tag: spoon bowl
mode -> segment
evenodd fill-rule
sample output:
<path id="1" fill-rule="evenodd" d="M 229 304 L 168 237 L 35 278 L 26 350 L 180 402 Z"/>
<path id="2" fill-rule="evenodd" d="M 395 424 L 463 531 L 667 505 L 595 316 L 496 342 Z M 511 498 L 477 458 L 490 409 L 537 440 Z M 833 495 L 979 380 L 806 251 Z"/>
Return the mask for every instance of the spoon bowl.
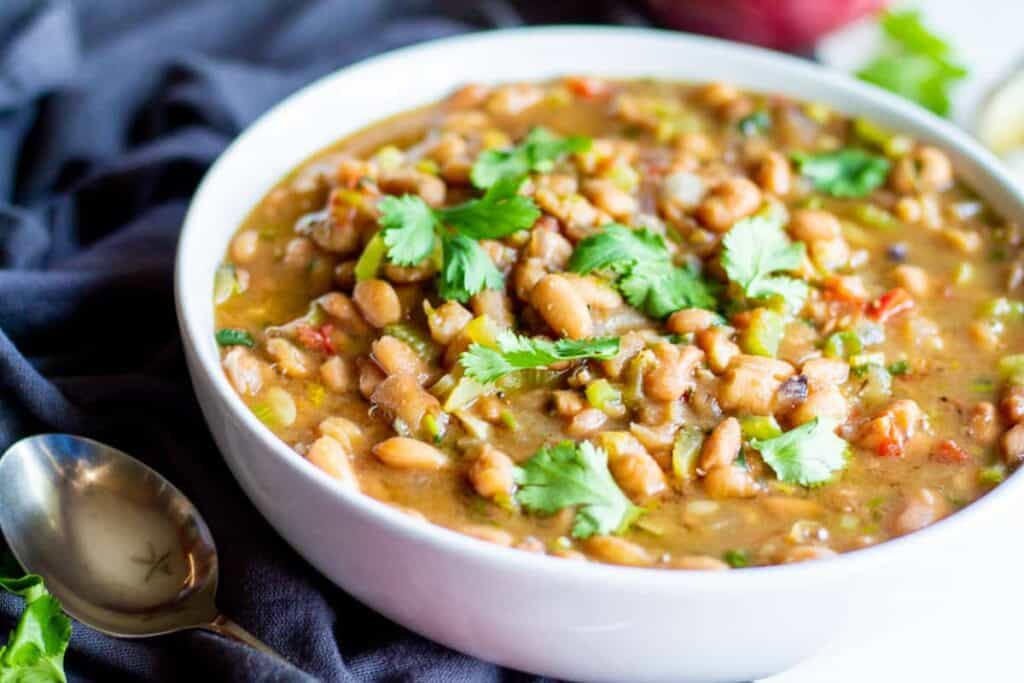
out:
<path id="1" fill-rule="evenodd" d="M 219 577 L 217 551 L 209 528 L 187 497 L 155 471 L 125 453 L 96 441 L 66 434 L 42 434 L 17 441 L 0 459 L 0 527 L 14 556 L 27 571 L 43 576 L 48 588 L 74 619 L 110 635 L 129 638 L 155 636 L 194 627 L 214 631 L 280 657 L 263 643 L 220 614 L 214 603 Z"/>

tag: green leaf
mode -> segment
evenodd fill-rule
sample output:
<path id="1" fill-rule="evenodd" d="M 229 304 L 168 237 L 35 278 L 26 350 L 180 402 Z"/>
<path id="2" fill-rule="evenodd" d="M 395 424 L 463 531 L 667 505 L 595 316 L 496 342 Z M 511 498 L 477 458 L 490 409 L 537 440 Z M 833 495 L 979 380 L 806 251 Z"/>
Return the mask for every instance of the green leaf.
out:
<path id="1" fill-rule="evenodd" d="M 215 339 L 220 346 L 245 346 L 251 348 L 255 345 L 253 337 L 246 330 L 231 328 L 224 328 L 217 331 L 215 335 Z"/>
<path id="2" fill-rule="evenodd" d="M 467 302 L 470 297 L 484 289 L 501 289 L 504 285 L 504 278 L 493 262 L 476 241 L 459 234 L 444 234 L 442 238 L 443 265 L 438 277 L 438 292 L 443 299 Z"/>
<path id="3" fill-rule="evenodd" d="M 800 173 L 811 180 L 816 189 L 836 197 L 864 197 L 884 183 L 890 169 L 890 163 L 886 159 L 855 148 L 847 148 L 830 152 L 814 153 L 795 152 L 790 155 L 798 163 Z"/>
<path id="4" fill-rule="evenodd" d="M 578 244 L 570 260 L 569 269 L 576 273 L 586 274 L 596 270 L 606 270 L 620 276 L 615 283 L 628 303 L 652 317 L 662 318 L 679 309 L 695 307 L 710 309 L 717 305 L 711 286 L 691 269 L 675 266 L 661 236 L 644 229 L 635 231 L 625 226 L 613 223 L 605 226 L 600 233 L 587 237 Z"/>
<path id="5" fill-rule="evenodd" d="M 788 276 L 774 274 L 780 271 L 790 271 L 799 267 L 802 261 L 805 249 L 803 243 L 791 243 L 782 229 L 780 219 L 761 216 L 754 216 L 737 222 L 723 239 L 721 261 L 723 267 L 730 280 L 740 285 L 744 295 L 751 299 L 778 298 L 784 300 L 790 310 L 796 311 L 801 308 L 808 292 L 808 286 L 801 280 Z"/>
<path id="6" fill-rule="evenodd" d="M 949 92 L 955 82 L 965 77 L 968 71 L 954 61 L 951 47 L 945 40 L 929 31 L 922 23 L 920 13 L 916 11 L 886 12 L 880 23 L 887 40 L 884 51 L 857 72 L 858 78 L 893 92 L 919 104 L 942 116 L 948 115 L 950 108 Z"/>
<path id="7" fill-rule="evenodd" d="M 517 194 L 522 179 L 510 178 L 501 180 L 488 188 L 483 197 L 471 200 L 457 206 L 436 210 L 436 216 L 441 222 L 452 227 L 462 234 L 475 239 L 499 239 L 520 230 L 530 228 L 540 216 L 540 211 L 532 199 Z"/>
<path id="8" fill-rule="evenodd" d="M 475 343 L 462 353 L 459 360 L 467 376 L 484 383 L 493 382 L 505 375 L 516 371 L 547 366 L 560 361 L 587 358 L 605 359 L 613 357 L 619 351 L 619 339 L 614 337 L 577 340 L 561 339 L 556 341 L 519 335 L 504 329 L 497 338 L 497 350 Z"/>
<path id="9" fill-rule="evenodd" d="M 26 575 L 7 552 L 0 563 L 0 585 L 3 589 L 25 598 L 26 606 L 17 624 L 0 650 L 0 683 L 64 683 L 66 679 L 63 669 L 63 660 L 71 635 L 71 621 L 63 613 L 59 602 L 45 590 L 41 576 L 31 574 Z"/>
<path id="10" fill-rule="evenodd" d="M 393 263 L 403 266 L 415 266 L 431 255 L 434 246 L 436 218 L 434 212 L 420 197 L 406 194 L 400 197 L 386 196 L 377 204 L 380 212 L 379 222 L 382 227 L 381 236 L 388 249 L 388 259 Z"/>
<path id="11" fill-rule="evenodd" d="M 591 145 L 591 139 L 580 135 L 560 139 L 545 128 L 537 127 L 530 132 L 522 144 L 506 150 L 486 150 L 479 155 L 471 171 L 471 180 L 476 187 L 487 188 L 504 179 L 520 179 L 532 172 L 551 172 L 555 162 L 565 155 L 588 150 Z"/>
<path id="12" fill-rule="evenodd" d="M 846 466 L 848 443 L 834 433 L 839 421 L 833 418 L 822 418 L 818 417 L 777 437 L 763 440 L 755 439 L 750 441 L 751 447 L 759 451 L 763 459 L 773 470 L 781 481 L 807 486 L 814 486 L 825 483 Z"/>
<path id="13" fill-rule="evenodd" d="M 554 446 L 542 448 L 517 470 L 516 479 L 519 488 L 515 499 L 527 510 L 535 513 L 552 514 L 568 507 L 577 507 L 571 534 L 577 538 L 586 538 L 596 534 L 621 533 L 642 513 L 641 509 L 632 504 L 615 482 L 608 468 L 606 453 L 589 442 L 576 443 L 564 441 Z"/>

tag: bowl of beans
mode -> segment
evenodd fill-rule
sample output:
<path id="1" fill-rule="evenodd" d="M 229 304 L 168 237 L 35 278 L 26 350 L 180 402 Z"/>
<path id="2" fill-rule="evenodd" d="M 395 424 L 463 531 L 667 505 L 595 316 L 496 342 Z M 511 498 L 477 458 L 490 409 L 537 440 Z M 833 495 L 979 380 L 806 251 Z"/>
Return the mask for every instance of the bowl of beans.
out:
<path id="1" fill-rule="evenodd" d="M 561 678 L 589 680 L 732 681 L 763 677 L 791 666 L 827 643 L 862 597 L 884 598 L 883 578 L 964 543 L 994 543 L 985 520 L 1007 512 L 1024 455 L 1024 263 L 1019 256 L 1021 196 L 990 155 L 936 117 L 885 93 L 803 61 L 751 47 L 648 30 L 571 28 L 503 31 L 429 43 L 351 66 L 296 93 L 258 120 L 217 160 L 193 199 L 180 242 L 176 274 L 178 314 L 195 391 L 221 451 L 247 495 L 288 542 L 327 577 L 382 614 L 451 647 L 505 665 Z"/>

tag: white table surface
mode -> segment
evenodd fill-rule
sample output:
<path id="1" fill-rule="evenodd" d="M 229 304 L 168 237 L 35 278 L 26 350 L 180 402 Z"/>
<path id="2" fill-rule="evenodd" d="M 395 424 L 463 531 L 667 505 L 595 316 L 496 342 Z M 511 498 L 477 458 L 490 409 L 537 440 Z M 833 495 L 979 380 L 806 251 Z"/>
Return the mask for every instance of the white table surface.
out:
<path id="1" fill-rule="evenodd" d="M 1024 499 L 1014 506 L 1016 512 L 987 527 L 984 532 L 1001 551 L 980 556 L 969 547 L 950 547 L 938 558 L 923 558 L 913 577 L 878 586 L 878 599 L 887 602 L 887 613 L 900 615 L 894 619 L 880 618 L 870 605 L 860 606 L 848 629 L 815 657 L 782 674 L 766 679 L 762 683 L 1007 683 L 1024 681 Z M 955 92 L 953 120 L 970 130 L 979 104 L 994 84 L 1024 61 L 1024 0 L 921 0 L 910 5 L 922 9 L 929 24 L 953 41 L 972 74 Z M 817 53 L 824 63 L 851 71 L 868 60 L 878 42 L 874 22 L 862 22 L 828 38 Z"/>

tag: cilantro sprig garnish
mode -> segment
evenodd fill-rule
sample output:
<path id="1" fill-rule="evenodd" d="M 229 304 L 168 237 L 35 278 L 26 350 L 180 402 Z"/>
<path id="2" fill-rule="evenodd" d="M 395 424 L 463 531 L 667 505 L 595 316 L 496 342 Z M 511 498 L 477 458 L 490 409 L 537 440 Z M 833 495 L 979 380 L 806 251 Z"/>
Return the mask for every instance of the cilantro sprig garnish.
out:
<path id="1" fill-rule="evenodd" d="M 617 276 L 615 284 L 629 304 L 654 318 L 662 318 L 682 308 L 715 308 L 716 302 L 711 286 L 692 270 L 674 265 L 662 237 L 646 229 L 634 230 L 622 225 L 613 223 L 603 227 L 602 231 L 579 242 L 569 263 L 569 270 L 583 275 L 595 271 L 608 271 Z"/>
<path id="2" fill-rule="evenodd" d="M 475 239 L 498 239 L 533 225 L 541 213 L 533 201 L 518 194 L 519 180 L 510 179 L 493 184 L 483 196 L 451 207 L 432 209 L 417 195 L 387 196 L 378 203 L 380 231 L 388 260 L 398 265 L 409 266 L 417 265 L 432 255 L 440 239 L 443 263 L 438 278 L 438 290 L 443 298 L 464 301 L 485 288 L 497 289 L 503 286 L 504 278 Z"/>
<path id="3" fill-rule="evenodd" d="M 11 555 L 7 552 L 0 562 L 0 588 L 25 598 L 26 606 L 15 627 L 8 637 L 6 644 L 0 647 L 0 681 L 23 681 L 65 683 L 64 656 L 71 637 L 71 621 L 62 611 L 59 601 L 47 591 L 40 576 L 33 574 L 25 574 Z"/>
<path id="4" fill-rule="evenodd" d="M 614 337 L 584 339 L 580 340 L 560 339 L 556 341 L 527 337 L 505 330 L 498 335 L 496 340 L 497 348 L 491 348 L 475 343 L 462 353 L 459 360 L 467 376 L 484 383 L 491 383 L 508 374 L 521 370 L 544 367 L 560 361 L 588 358 L 605 359 L 613 357 L 619 350 L 619 339 Z"/>
<path id="5" fill-rule="evenodd" d="M 778 273 L 798 269 L 803 259 L 805 248 L 802 243 L 792 243 L 783 231 L 780 220 L 765 216 L 754 216 L 738 221 L 722 240 L 721 264 L 730 280 L 738 285 L 744 296 L 749 299 L 782 299 L 790 310 L 796 311 L 801 308 L 808 292 L 808 285 L 800 279 Z"/>
<path id="6" fill-rule="evenodd" d="M 553 446 L 542 448 L 516 471 L 516 481 L 519 487 L 515 495 L 517 502 L 529 512 L 551 514 L 570 507 L 576 507 L 575 517 L 571 532 L 574 537 L 582 539 L 592 536 L 623 532 L 643 511 L 632 503 L 617 485 L 608 468 L 607 454 L 589 442 L 578 443 L 564 441 Z"/>
<path id="7" fill-rule="evenodd" d="M 848 443 L 834 433 L 840 422 L 834 418 L 818 417 L 777 437 L 762 440 L 754 439 L 750 441 L 751 447 L 759 451 L 763 460 L 769 465 L 781 481 L 807 486 L 816 486 L 831 480 L 835 473 L 845 468 L 847 461 Z"/>
<path id="8" fill-rule="evenodd" d="M 918 11 L 884 12 L 880 25 L 886 39 L 883 53 L 873 59 L 855 74 L 861 79 L 895 93 L 915 102 L 941 116 L 947 116 L 950 110 L 949 92 L 954 84 L 967 76 L 967 70 L 955 61 L 952 46 L 925 27 Z"/>
<path id="9" fill-rule="evenodd" d="M 856 148 L 847 148 L 834 151 L 815 153 L 794 152 L 790 155 L 797 164 L 800 174 L 810 179 L 815 189 L 836 197 L 855 198 L 866 196 L 885 182 L 891 166 L 887 159 Z"/>
<path id="10" fill-rule="evenodd" d="M 502 180 L 513 179 L 520 179 L 532 172 L 550 173 L 558 159 L 568 154 L 588 151 L 592 143 L 590 138 L 582 136 L 558 137 L 543 127 L 537 127 L 532 129 L 525 139 L 520 145 L 507 149 L 486 150 L 479 155 L 471 171 L 471 180 L 476 187 L 487 188 Z"/>

